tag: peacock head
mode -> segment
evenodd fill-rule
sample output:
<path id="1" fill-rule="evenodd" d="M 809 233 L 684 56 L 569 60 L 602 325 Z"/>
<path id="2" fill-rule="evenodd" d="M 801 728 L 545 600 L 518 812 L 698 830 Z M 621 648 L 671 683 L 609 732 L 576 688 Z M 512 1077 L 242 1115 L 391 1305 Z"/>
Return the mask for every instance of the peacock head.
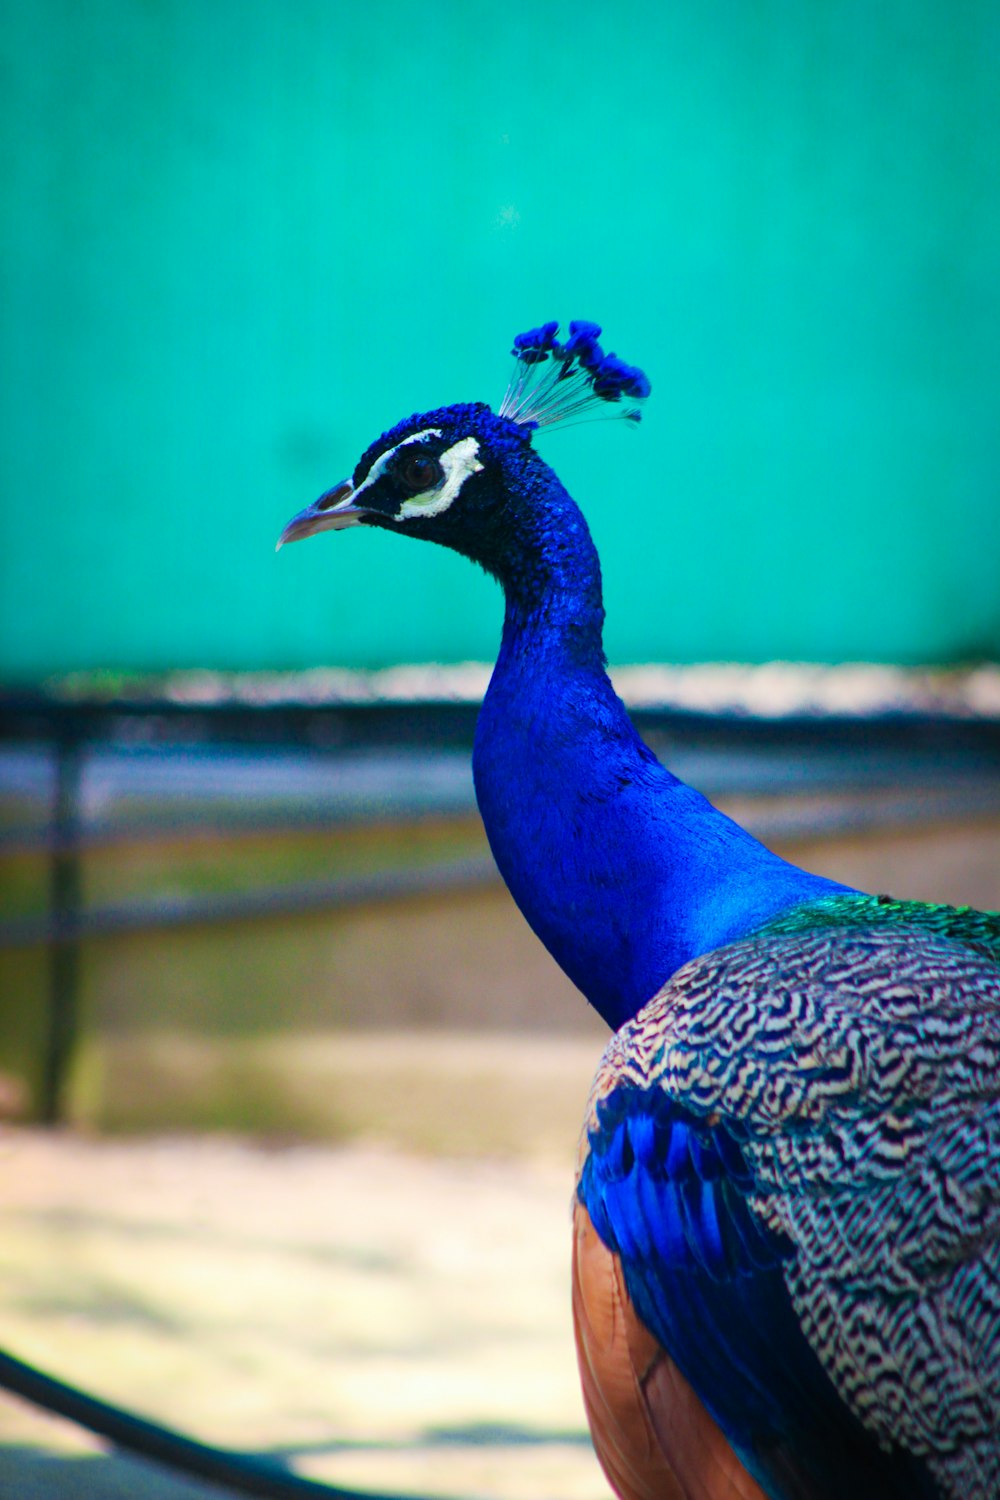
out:
<path id="1" fill-rule="evenodd" d="M 566 342 L 557 341 L 558 325 L 552 322 L 517 336 L 514 341 L 515 372 L 497 413 L 483 403 L 457 404 L 408 418 L 381 435 L 362 456 L 351 478 L 335 486 L 291 520 L 280 536 L 278 547 L 323 531 L 359 525 L 374 526 L 445 544 L 495 572 L 518 513 L 531 506 L 551 473 L 532 447 L 532 436 L 537 427 L 601 416 L 619 416 L 636 423 L 651 386 L 642 371 L 601 350 L 599 325 L 583 321 L 570 323 Z"/>

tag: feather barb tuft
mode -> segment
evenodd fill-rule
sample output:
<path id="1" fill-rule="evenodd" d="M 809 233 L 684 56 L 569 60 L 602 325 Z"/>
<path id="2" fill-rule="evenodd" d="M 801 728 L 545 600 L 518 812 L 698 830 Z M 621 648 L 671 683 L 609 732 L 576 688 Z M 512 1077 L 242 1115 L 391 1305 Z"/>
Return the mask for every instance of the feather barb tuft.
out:
<path id="1" fill-rule="evenodd" d="M 641 419 L 640 404 L 650 395 L 650 382 L 641 370 L 624 362 L 614 353 L 604 353 L 599 342 L 602 330 L 597 323 L 580 320 L 569 323 L 569 338 L 562 344 L 556 338 L 560 325 L 551 321 L 516 336 L 512 351 L 516 365 L 498 414 L 523 426 L 534 428 L 572 420 L 586 420 L 594 411 L 605 417 L 621 417 L 635 423 Z"/>

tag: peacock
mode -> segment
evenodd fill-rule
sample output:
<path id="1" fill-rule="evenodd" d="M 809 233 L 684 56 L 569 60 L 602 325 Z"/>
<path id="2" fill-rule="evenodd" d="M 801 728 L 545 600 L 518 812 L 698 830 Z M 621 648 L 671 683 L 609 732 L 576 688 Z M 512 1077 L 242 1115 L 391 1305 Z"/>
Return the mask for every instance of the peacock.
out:
<path id="1" fill-rule="evenodd" d="M 601 348 L 599 325 L 575 321 L 562 341 L 552 321 L 514 339 L 514 374 L 497 412 L 481 403 L 451 405 L 398 422 L 367 448 L 353 474 L 291 520 L 278 545 L 325 530 L 367 525 L 446 545 L 485 568 L 502 586 L 506 608 L 498 659 L 477 723 L 472 764 L 478 802 L 497 867 L 534 932 L 612 1030 L 587 1103 L 574 1198 L 571 1303 L 584 1400 L 598 1456 L 621 1500 L 983 1500 L 1000 1495 L 1000 914 L 872 896 L 782 860 L 663 766 L 637 733 L 606 674 L 600 563 L 583 515 L 533 443 L 539 427 L 606 414 L 637 422 L 651 387 L 643 372 Z M 625 480 L 612 503 L 628 512 Z"/>

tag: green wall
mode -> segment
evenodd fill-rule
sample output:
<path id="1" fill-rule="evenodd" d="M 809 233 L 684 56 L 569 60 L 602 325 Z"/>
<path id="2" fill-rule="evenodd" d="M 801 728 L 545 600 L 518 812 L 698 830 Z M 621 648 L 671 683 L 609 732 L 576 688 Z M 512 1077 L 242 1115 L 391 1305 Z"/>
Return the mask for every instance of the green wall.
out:
<path id="1" fill-rule="evenodd" d="M 596 317 L 619 353 L 649 370 L 655 390 L 639 432 L 611 423 L 539 439 L 591 519 L 605 563 L 611 659 L 957 659 L 1000 653 L 1000 10 L 993 0 L 670 0 L 410 3 L 406 0 L 36 0 L 4 6 L 0 20 L 2 143 L 0 674 L 20 680 L 77 668 L 286 667 L 493 656 L 500 614 L 493 585 L 448 553 L 380 535 L 327 536 L 274 557 L 274 538 L 288 516 L 350 470 L 367 442 L 400 416 L 447 400 L 500 398 L 513 333 L 544 318 Z"/>

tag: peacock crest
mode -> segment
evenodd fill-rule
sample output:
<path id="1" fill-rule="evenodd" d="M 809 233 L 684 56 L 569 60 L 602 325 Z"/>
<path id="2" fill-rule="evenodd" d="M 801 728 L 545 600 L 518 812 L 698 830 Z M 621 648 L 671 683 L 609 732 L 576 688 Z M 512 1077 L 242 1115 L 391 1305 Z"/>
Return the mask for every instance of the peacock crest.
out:
<path id="1" fill-rule="evenodd" d="M 633 423 L 641 420 L 640 404 L 648 397 L 652 386 L 642 370 L 624 363 L 615 353 L 604 353 L 598 341 L 602 331 L 599 324 L 580 320 L 569 323 L 569 338 L 563 343 L 557 342 L 559 323 L 549 322 L 514 337 L 515 367 L 498 414 L 522 426 L 533 428 L 575 420 L 584 420 L 597 411 L 604 417 L 621 417 Z"/>

